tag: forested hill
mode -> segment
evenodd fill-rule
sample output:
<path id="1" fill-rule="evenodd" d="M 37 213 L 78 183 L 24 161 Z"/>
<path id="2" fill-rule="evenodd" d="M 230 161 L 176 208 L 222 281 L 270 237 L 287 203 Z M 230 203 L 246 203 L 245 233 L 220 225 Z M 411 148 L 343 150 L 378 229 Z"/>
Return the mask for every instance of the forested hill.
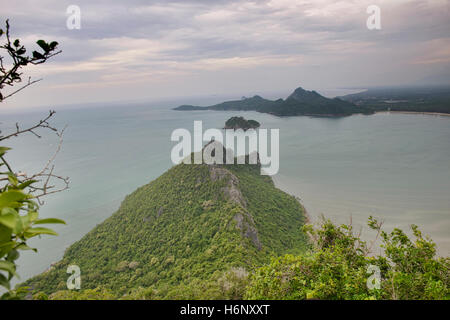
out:
<path id="1" fill-rule="evenodd" d="M 356 105 L 351 102 L 345 101 L 338 98 L 330 99 L 325 97 L 314 91 L 308 91 L 298 87 L 286 100 L 280 99 L 274 101 L 265 99 L 259 96 L 255 96 L 251 98 L 244 98 L 240 100 L 223 102 L 215 105 L 203 107 L 188 105 L 182 105 L 173 110 L 185 111 L 202 110 L 251 111 L 255 111 L 272 114 L 278 116 L 297 116 L 301 115 L 320 116 L 346 116 L 359 113 L 369 114 L 373 111 L 365 107 Z"/>
<path id="2" fill-rule="evenodd" d="M 148 298 L 231 298 L 224 293 L 225 278 L 245 275 L 255 267 L 270 261 L 269 256 L 304 252 L 307 246 L 306 235 L 300 230 L 305 221 L 303 209 L 295 198 L 275 188 L 270 177 L 260 175 L 259 165 L 228 165 L 216 166 L 179 164 L 158 178 L 127 196 L 117 212 L 67 249 L 62 260 L 53 265 L 48 271 L 29 280 L 24 284 L 32 287 L 35 292 L 55 293 L 60 290 L 66 290 L 67 270 L 68 265 L 77 265 L 81 268 L 82 289 L 102 288 L 112 292 L 114 298 L 122 297 L 139 288 L 145 288 Z"/>

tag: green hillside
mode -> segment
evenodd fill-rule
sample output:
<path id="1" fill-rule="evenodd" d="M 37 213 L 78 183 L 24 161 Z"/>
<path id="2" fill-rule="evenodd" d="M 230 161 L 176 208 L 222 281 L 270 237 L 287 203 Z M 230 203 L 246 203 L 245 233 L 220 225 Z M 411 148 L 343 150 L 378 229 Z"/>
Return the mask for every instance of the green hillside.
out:
<path id="1" fill-rule="evenodd" d="M 24 284 L 32 287 L 35 292 L 41 291 L 47 294 L 66 289 L 68 265 L 77 265 L 81 268 L 82 289 L 93 289 L 99 287 L 109 290 L 117 298 L 139 287 L 152 291 L 152 298 L 223 298 L 217 287 L 220 280 L 231 271 L 237 274 L 251 272 L 253 268 L 270 261 L 270 257 L 287 253 L 298 254 L 304 252 L 307 246 L 306 235 L 300 230 L 305 220 L 302 207 L 295 198 L 275 188 L 270 177 L 260 175 L 259 165 L 234 165 L 216 166 L 179 164 L 158 178 L 127 196 L 117 212 L 67 249 L 62 260 L 52 266 L 48 271 L 29 280 Z M 201 287 L 196 294 L 191 291 Z"/>
<path id="2" fill-rule="evenodd" d="M 260 168 L 256 165 L 211 166 L 182 164 L 174 167 L 154 181 L 140 188 L 126 198 L 117 212 L 68 249 L 61 261 L 53 265 L 48 271 L 29 280 L 21 286 L 31 287 L 33 292 L 26 291 L 26 297 L 36 299 L 228 299 L 347 299 L 356 300 L 417 299 L 450 299 L 450 258 L 437 256 L 434 242 L 421 233 L 416 225 L 410 226 L 414 237 L 410 239 L 406 233 L 396 228 L 390 232 L 382 231 L 382 223 L 369 216 L 368 225 L 382 244 L 373 249 L 373 242 L 363 241 L 350 225 L 337 225 L 324 219 L 319 226 L 305 225 L 304 211 L 296 199 L 275 188 L 270 177 L 260 175 Z M 69 265 L 78 265 L 81 270 L 81 290 L 67 290 L 66 283 L 69 276 L 66 272 Z M 379 270 L 379 279 L 374 281 L 374 271 Z"/>

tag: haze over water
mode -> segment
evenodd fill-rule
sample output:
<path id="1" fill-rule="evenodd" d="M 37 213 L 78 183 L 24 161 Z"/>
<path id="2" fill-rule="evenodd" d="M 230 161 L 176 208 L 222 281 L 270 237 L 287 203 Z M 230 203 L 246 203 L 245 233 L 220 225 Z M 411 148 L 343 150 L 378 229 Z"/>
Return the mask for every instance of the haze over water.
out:
<path id="1" fill-rule="evenodd" d="M 68 124 L 62 149 L 57 159 L 57 173 L 71 178 L 70 190 L 47 198 L 40 216 L 63 218 L 68 224 L 54 228 L 61 234 L 57 237 L 44 237 L 30 244 L 39 247 L 39 254 L 25 253 L 19 260 L 19 273 L 22 280 L 39 273 L 61 258 L 65 249 L 113 213 L 127 194 L 158 177 L 172 166 L 169 153 L 175 144 L 169 140 L 173 129 L 186 128 L 192 132 L 194 120 L 203 120 L 203 128 L 222 128 L 227 119 L 235 115 L 259 121 L 263 128 L 280 128 L 280 172 L 273 177 L 278 188 L 300 197 L 314 221 L 321 213 L 338 222 L 348 222 L 351 216 L 354 226 L 364 225 L 369 215 L 384 219 L 387 231 L 397 226 L 406 230 L 411 223 L 416 224 L 437 243 L 439 254 L 448 255 L 450 248 L 450 117 L 398 114 L 357 115 L 343 118 L 279 117 L 253 112 L 234 112 L 202 111 L 184 112 L 169 110 L 189 100 L 169 103 L 131 105 L 58 110 L 54 123 L 60 127 Z M 22 165 L 16 169 L 31 172 L 44 164 L 58 141 L 54 136 L 44 135 L 45 139 L 39 140 L 32 136 L 9 141 L 8 146 L 15 148 L 8 154 L 10 160 Z M 45 111 L 19 114 L 1 114 L 2 128 L 11 128 L 18 118 L 24 126 L 41 118 Z"/>

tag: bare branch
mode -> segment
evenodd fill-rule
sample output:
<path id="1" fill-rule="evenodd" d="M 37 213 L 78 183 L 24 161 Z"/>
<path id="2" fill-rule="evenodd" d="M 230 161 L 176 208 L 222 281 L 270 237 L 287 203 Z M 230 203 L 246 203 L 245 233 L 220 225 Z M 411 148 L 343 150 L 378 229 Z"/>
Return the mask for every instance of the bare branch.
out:
<path id="1" fill-rule="evenodd" d="M 27 128 L 21 128 L 17 122 L 15 125 L 15 131 L 8 133 L 4 136 L 0 135 L 0 142 L 23 134 L 30 133 L 40 139 L 39 129 L 47 129 L 55 132 L 59 138 L 59 142 L 55 151 L 40 171 L 29 176 L 23 172 L 14 172 L 14 168 L 7 162 L 3 153 L 0 159 L 0 164 L 4 164 L 9 172 L 0 172 L 2 176 L 0 179 L 3 185 L 1 188 L 9 188 L 9 173 L 14 174 L 19 183 L 32 182 L 27 187 L 29 191 L 37 200 L 39 204 L 43 204 L 41 198 L 47 195 L 66 190 L 69 186 L 69 178 L 60 176 L 54 173 L 54 161 L 61 148 L 65 127 L 60 131 L 48 123 L 55 113 L 55 111 L 50 110 L 48 115 L 37 123 Z M 0 45 L 0 49 L 6 51 L 10 59 L 6 62 L 4 56 L 0 56 L 0 91 L 6 86 L 14 86 L 18 83 L 22 82 L 22 74 L 21 69 L 29 64 L 36 65 L 46 62 L 50 58 L 60 53 L 57 49 L 58 43 L 54 41 L 48 43 L 43 40 L 39 40 L 35 43 L 40 47 L 39 51 L 33 51 L 31 56 L 26 54 L 26 48 L 21 44 L 19 39 L 12 40 L 10 34 L 10 28 L 9 21 L 6 19 L 6 28 L 5 33 L 6 39 L 4 43 Z M 33 80 L 29 76 L 27 83 L 19 88 L 5 95 L 0 92 L 0 102 L 18 93 L 28 87 L 42 80 L 42 79 Z M 0 36 L 4 35 L 1 31 Z"/>
<path id="2" fill-rule="evenodd" d="M 376 226 L 377 234 L 374 240 L 372 240 L 369 249 L 368 247 L 368 252 L 371 253 L 373 247 L 379 238 L 380 235 L 382 231 L 382 227 L 384 223 L 384 222 L 382 219 L 381 222 L 380 220 Z"/>
<path id="3" fill-rule="evenodd" d="M 53 172 L 55 167 L 54 162 L 58 153 L 60 152 L 63 141 L 63 134 L 66 128 L 65 126 L 62 130 L 56 133 L 59 138 L 59 142 L 55 151 L 40 171 L 29 176 L 23 172 L 15 173 L 20 183 L 31 181 L 36 181 L 28 187 L 30 192 L 39 203 L 41 205 L 45 203 L 41 200 L 45 196 L 66 190 L 69 188 L 69 178 L 58 175 Z M 9 179 L 5 178 L 4 179 L 0 179 L 0 181 L 6 181 Z M 6 164 L 8 163 L 2 158 L 2 161 Z M 14 173 L 11 168 L 8 165 L 9 170 Z"/>
<path id="4" fill-rule="evenodd" d="M 45 118 L 41 120 L 36 124 L 31 127 L 24 129 L 20 129 L 19 125 L 16 122 L 16 131 L 12 133 L 5 136 L 0 136 L 0 141 L 6 140 L 19 135 L 22 134 L 29 132 L 35 135 L 39 138 L 41 138 L 42 137 L 33 131 L 39 128 L 45 128 L 57 132 L 58 130 L 50 125 L 48 121 L 56 112 L 50 109 L 49 113 L 46 118 Z"/>
<path id="5" fill-rule="evenodd" d="M 11 173 L 13 172 L 11 167 L 7 161 L 5 160 L 3 156 L 0 157 L 0 158 L 6 166 Z M 8 180 L 7 177 L 6 180 Z"/>
<path id="6" fill-rule="evenodd" d="M 4 97 L 3 97 L 2 101 L 3 101 L 15 94 L 26 88 L 31 85 L 40 81 L 42 81 L 42 78 L 40 79 L 35 80 L 31 81 L 31 77 L 29 77 L 28 82 L 28 83 L 17 90 L 9 94 Z"/>

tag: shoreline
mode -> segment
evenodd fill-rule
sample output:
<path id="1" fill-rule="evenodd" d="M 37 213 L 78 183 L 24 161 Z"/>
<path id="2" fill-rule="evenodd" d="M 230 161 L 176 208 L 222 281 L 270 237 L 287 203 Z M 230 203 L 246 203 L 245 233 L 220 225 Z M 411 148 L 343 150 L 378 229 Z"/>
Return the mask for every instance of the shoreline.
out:
<path id="1" fill-rule="evenodd" d="M 302 205 L 301 199 L 300 197 L 294 196 L 294 197 L 297 201 L 301 207 L 303 211 L 303 215 L 305 219 L 304 224 L 305 225 L 312 225 L 314 224 L 311 218 L 311 217 L 303 204 Z M 309 243 L 314 246 L 316 242 L 316 239 L 311 234 L 307 233 L 306 234 L 307 238 L 309 239 Z"/>
<path id="2" fill-rule="evenodd" d="M 388 114 L 392 113 L 403 114 L 411 114 L 422 115 L 426 115 L 441 116 L 450 117 L 450 113 L 445 113 L 431 112 L 427 112 L 409 111 L 378 111 L 374 113 L 377 114 Z"/>
<path id="3" fill-rule="evenodd" d="M 305 219 L 305 223 L 308 224 L 313 224 L 313 222 L 310 215 L 309 214 L 307 210 L 303 204 L 302 204 L 300 199 L 297 199 L 297 200 L 301 206 L 303 210 Z"/>

